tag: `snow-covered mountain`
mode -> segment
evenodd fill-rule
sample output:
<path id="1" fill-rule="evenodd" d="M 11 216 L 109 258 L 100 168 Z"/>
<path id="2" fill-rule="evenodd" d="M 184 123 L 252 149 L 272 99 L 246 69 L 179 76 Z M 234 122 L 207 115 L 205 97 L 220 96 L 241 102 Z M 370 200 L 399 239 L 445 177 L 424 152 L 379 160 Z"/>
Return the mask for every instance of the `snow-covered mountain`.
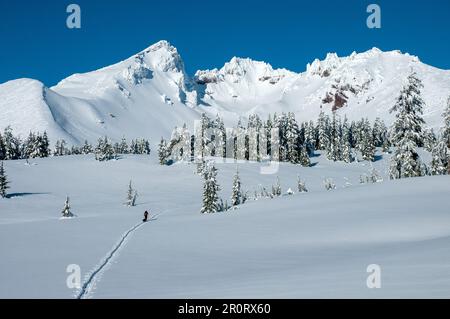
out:
<path id="1" fill-rule="evenodd" d="M 380 117 L 390 123 L 393 118 L 389 111 L 408 75 L 414 70 L 424 83 L 423 95 L 426 105 L 424 117 L 428 125 L 436 128 L 441 125 L 441 115 L 447 98 L 450 94 L 450 71 L 441 70 L 422 63 L 417 57 L 397 51 L 383 52 L 375 48 L 360 54 L 354 53 L 348 57 L 339 57 L 335 54 L 328 54 L 324 60 L 314 60 L 302 74 L 282 69 L 274 69 L 267 63 L 234 57 L 220 69 L 197 71 L 193 78 L 186 74 L 183 61 L 176 48 L 166 41 L 161 41 L 119 63 L 88 73 L 72 75 L 51 88 L 34 79 L 19 79 L 0 84 L 0 130 L 9 125 L 18 133 L 25 136 L 30 131 L 47 131 L 51 139 L 64 138 L 71 143 L 78 143 L 85 139 L 95 141 L 102 134 L 115 139 L 140 137 L 157 138 L 168 135 L 172 129 L 185 123 L 190 127 L 203 111 L 213 116 L 219 113 L 228 125 L 234 125 L 239 117 L 255 113 L 265 117 L 268 113 L 293 111 L 299 120 L 315 119 L 322 108 L 326 113 L 336 109 L 338 113 L 345 114 L 351 119 Z"/>

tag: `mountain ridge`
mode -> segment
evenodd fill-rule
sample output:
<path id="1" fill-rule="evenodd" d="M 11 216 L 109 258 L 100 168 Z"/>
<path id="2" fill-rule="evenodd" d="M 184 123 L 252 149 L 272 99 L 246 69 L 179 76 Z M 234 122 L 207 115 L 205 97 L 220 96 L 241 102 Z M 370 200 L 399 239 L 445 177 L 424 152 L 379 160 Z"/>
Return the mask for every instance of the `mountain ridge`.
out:
<path id="1" fill-rule="evenodd" d="M 438 128 L 446 98 L 450 93 L 450 71 L 438 69 L 420 62 L 419 58 L 397 50 L 385 52 L 375 48 L 359 53 L 353 52 L 350 56 L 340 57 L 335 53 L 328 53 L 324 60 L 315 59 L 306 65 L 306 71 L 298 73 L 282 68 L 274 68 L 268 63 L 247 58 L 233 57 L 219 69 L 199 70 L 191 77 L 186 73 L 184 63 L 177 49 L 164 39 L 128 58 L 112 65 L 94 71 L 74 74 L 60 81 L 57 85 L 47 88 L 42 82 L 32 79 L 17 79 L 0 84 L 0 130 L 9 125 L 18 133 L 24 136 L 30 131 L 40 131 L 47 130 L 51 139 L 63 138 L 72 143 L 80 143 L 85 139 L 93 141 L 102 135 L 107 135 L 114 139 L 143 137 L 158 139 L 169 134 L 173 127 L 186 124 L 192 129 L 194 121 L 204 112 L 212 116 L 219 114 L 223 117 L 226 125 L 234 125 L 240 117 L 255 113 L 264 117 L 269 113 L 294 112 L 300 121 L 315 119 L 320 111 L 331 112 L 335 110 L 351 119 L 382 117 L 389 125 L 393 118 L 388 111 L 393 104 L 406 78 L 412 71 L 417 72 L 424 84 L 423 95 L 426 105 L 424 116 L 430 127 Z"/>

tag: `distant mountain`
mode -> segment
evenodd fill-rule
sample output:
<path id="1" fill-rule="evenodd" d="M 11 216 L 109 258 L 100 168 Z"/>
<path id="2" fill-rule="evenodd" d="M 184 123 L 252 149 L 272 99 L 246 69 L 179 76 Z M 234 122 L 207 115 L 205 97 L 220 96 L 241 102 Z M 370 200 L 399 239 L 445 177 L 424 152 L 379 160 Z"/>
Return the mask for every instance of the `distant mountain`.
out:
<path id="1" fill-rule="evenodd" d="M 39 81 L 31 79 L 19 79 L 0 84 L 0 129 L 10 125 L 15 132 L 25 136 L 31 131 L 47 131 L 51 139 L 64 138 L 71 143 L 79 143 L 86 139 L 94 141 L 101 135 L 107 135 L 113 139 L 143 137 L 156 139 L 168 135 L 175 126 L 186 124 L 191 127 L 204 111 L 214 117 L 218 113 L 223 117 L 227 125 L 234 125 L 240 116 L 256 113 L 264 117 L 269 113 L 294 112 L 300 121 L 315 119 L 322 108 L 327 113 L 334 110 L 353 119 L 380 117 L 388 123 L 392 122 L 393 117 L 389 112 L 409 74 L 414 70 L 424 83 L 423 96 L 426 105 L 424 117 L 430 127 L 438 128 L 441 124 L 441 115 L 447 98 L 450 94 L 450 71 L 441 70 L 422 63 L 417 57 L 397 51 L 383 52 L 375 48 L 363 53 L 340 58 L 335 54 L 328 54 L 324 60 L 314 60 L 302 74 L 282 69 L 274 69 L 267 63 L 234 57 L 220 69 L 199 71 L 192 77 L 186 74 L 183 61 L 176 48 L 166 41 L 161 41 L 122 62 L 91 72 L 72 75 L 51 88 L 47 88 Z"/>

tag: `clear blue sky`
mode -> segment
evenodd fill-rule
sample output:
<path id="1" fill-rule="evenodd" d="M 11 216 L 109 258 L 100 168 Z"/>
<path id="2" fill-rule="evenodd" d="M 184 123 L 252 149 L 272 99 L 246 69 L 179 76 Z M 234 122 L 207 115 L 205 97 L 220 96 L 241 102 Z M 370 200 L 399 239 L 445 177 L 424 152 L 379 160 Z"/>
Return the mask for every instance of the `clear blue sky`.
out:
<path id="1" fill-rule="evenodd" d="M 337 52 L 340 56 L 369 49 L 375 46 L 383 50 L 399 49 L 418 56 L 426 63 L 445 69 L 450 69 L 450 0 L 391 0 L 387 1 L 339 0 L 290 1 L 286 0 L 193 0 L 189 1 L 135 0 L 0 0 L 0 83 L 20 77 L 29 77 L 39 79 L 49 86 L 74 73 L 90 71 L 122 60 L 164 38 L 177 47 L 185 63 L 188 73 L 192 74 L 198 69 L 220 67 L 233 56 L 249 57 L 271 63 L 275 67 L 284 67 L 294 71 L 303 71 L 307 63 L 317 57 L 322 59 L 327 52 Z M 71 3 L 80 4 L 82 12 L 82 29 L 72 31 L 66 27 L 66 6 Z M 382 28 L 378 30 L 366 28 L 366 6 L 371 3 L 380 4 L 382 11 Z"/>

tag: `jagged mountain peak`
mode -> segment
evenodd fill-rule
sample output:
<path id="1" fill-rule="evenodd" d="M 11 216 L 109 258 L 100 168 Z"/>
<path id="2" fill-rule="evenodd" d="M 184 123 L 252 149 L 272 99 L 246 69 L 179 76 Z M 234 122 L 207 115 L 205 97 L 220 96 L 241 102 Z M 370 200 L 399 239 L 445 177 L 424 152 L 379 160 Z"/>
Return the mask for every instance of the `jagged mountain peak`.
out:
<path id="1" fill-rule="evenodd" d="M 25 136 L 31 128 L 37 131 L 47 130 L 52 139 L 61 138 L 72 141 L 96 140 L 99 135 L 107 135 L 112 138 L 148 136 L 157 137 L 168 134 L 174 127 L 186 123 L 189 127 L 204 111 L 213 117 L 219 112 L 227 125 L 233 125 L 240 116 L 247 116 L 255 113 L 263 117 L 269 113 L 294 112 L 299 120 L 315 119 L 320 111 L 330 112 L 336 110 L 352 119 L 381 117 L 389 124 L 392 118 L 389 111 L 409 74 L 414 70 L 424 83 L 423 96 L 426 106 L 423 117 L 431 127 L 439 127 L 444 102 L 450 94 L 450 71 L 441 70 L 422 63 L 417 57 L 398 51 L 383 51 L 376 48 L 342 57 L 330 52 L 323 60 L 315 59 L 302 74 L 283 69 L 274 68 L 268 63 L 247 58 L 233 57 L 220 68 L 197 71 L 193 79 L 186 74 L 183 61 L 177 49 L 167 41 L 162 40 L 120 62 L 92 72 L 72 75 L 54 87 L 47 89 L 39 82 L 31 80 L 18 80 L 0 84 L 0 130 L 9 125 Z"/>

